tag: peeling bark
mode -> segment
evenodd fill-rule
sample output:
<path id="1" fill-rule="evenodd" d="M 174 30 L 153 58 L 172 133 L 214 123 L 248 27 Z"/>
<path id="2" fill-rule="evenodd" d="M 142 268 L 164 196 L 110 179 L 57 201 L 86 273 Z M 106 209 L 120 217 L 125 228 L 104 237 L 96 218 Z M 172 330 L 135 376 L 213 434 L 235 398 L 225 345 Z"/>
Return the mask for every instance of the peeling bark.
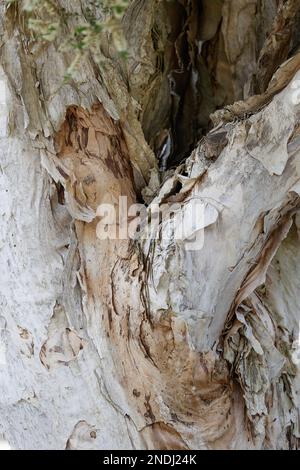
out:
<path id="1" fill-rule="evenodd" d="M 132 1 L 123 21 L 130 53 L 127 63 L 118 62 L 104 35 L 101 50 L 104 65 L 100 70 L 91 56 L 87 54 L 70 82 L 62 80 L 72 54 L 59 52 L 55 44 L 38 45 L 28 35 L 20 12 L 1 4 L 1 81 L 6 84 L 0 142 L 1 166 L 1 340 L 5 347 L 5 364 L 0 364 L 0 429 L 14 448 L 85 449 L 286 449 L 299 447 L 299 367 L 293 358 L 293 345 L 299 334 L 299 222 L 300 192 L 299 127 L 300 107 L 296 85 L 300 79 L 297 29 L 299 14 L 299 1 L 267 2 L 262 0 L 201 2 L 182 0 L 174 1 Z M 158 226 L 155 241 L 144 240 L 147 220 L 134 240 L 101 240 L 97 235 L 101 221 L 96 209 L 102 203 L 119 204 L 119 196 L 127 196 L 129 205 L 144 200 L 149 208 L 168 202 L 181 203 L 175 219 L 199 201 L 204 218 L 190 225 L 190 234 L 203 234 L 203 247 L 197 251 L 188 251 L 188 240 L 177 240 L 174 233 L 166 240 L 160 233 L 171 221 L 171 215 Z M 70 11 L 80 11 L 85 1 L 59 2 Z"/>

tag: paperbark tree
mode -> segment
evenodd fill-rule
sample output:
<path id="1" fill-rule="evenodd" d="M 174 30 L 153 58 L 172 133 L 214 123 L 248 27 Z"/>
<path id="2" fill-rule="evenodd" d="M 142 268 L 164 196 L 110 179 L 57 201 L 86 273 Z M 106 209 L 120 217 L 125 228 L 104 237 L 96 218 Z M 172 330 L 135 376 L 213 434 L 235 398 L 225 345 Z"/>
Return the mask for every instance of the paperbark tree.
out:
<path id="1" fill-rule="evenodd" d="M 299 446 L 299 374 L 300 248 L 299 242 L 300 148 L 300 105 L 299 0 L 132 0 L 122 21 L 129 55 L 125 61 L 118 56 L 112 43 L 113 34 L 102 33 L 97 52 L 86 50 L 68 81 L 63 79 L 74 58 L 74 50 L 60 50 L 61 35 L 52 41 L 38 40 L 29 28 L 21 2 L 1 3 L 1 102 L 1 246 L 1 299 L 0 430 L 15 449 L 293 449 Z M 128 204 L 146 202 L 149 212 L 154 204 L 181 203 L 175 218 L 183 214 L 190 235 L 204 236 L 202 249 L 190 251 L 188 239 L 164 238 L 161 234 L 174 218 L 165 216 L 154 240 L 143 239 L 146 224 L 133 240 L 103 240 L 97 236 L 97 209 L 102 203 L 119 205 L 119 196 L 127 196 Z M 48 2 L 50 13 L 65 8 L 62 30 L 67 37 L 78 25 L 87 24 L 87 11 L 102 12 L 86 0 Z M 199 218 L 191 222 L 188 215 L 196 200 Z"/>

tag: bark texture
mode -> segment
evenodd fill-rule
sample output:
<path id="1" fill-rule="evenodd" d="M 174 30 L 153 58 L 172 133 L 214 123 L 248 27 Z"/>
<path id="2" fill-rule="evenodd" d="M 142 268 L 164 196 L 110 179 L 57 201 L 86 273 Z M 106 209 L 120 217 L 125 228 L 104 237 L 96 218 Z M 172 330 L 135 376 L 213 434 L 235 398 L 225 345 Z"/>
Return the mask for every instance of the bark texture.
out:
<path id="1" fill-rule="evenodd" d="M 173 0 L 132 0 L 123 20 L 129 53 L 127 62 L 118 60 L 105 34 L 101 43 L 101 68 L 88 53 L 68 83 L 63 78 L 73 53 L 59 52 L 56 43 L 38 43 L 28 32 L 20 7 L 0 2 L 0 80 L 3 87 L 0 144 L 0 216 L 1 301 L 0 332 L 5 361 L 0 362 L 0 430 L 15 449 L 293 449 L 299 447 L 299 370 L 293 348 L 299 336 L 300 287 L 300 161 L 299 36 L 300 0 Z M 181 212 L 187 212 L 197 200 L 205 217 L 192 226 L 189 234 L 203 233 L 203 249 L 191 252 L 187 248 L 188 240 L 178 241 L 174 235 L 167 240 L 159 235 L 171 220 L 165 219 L 154 242 L 144 241 L 142 233 L 133 240 L 100 240 L 97 236 L 97 207 L 102 203 L 119 204 L 119 196 L 127 196 L 129 204 L 144 200 L 149 207 L 166 202 L 181 202 Z M 56 2 L 77 16 L 65 25 L 66 31 L 79 21 L 84 22 L 85 0 Z"/>

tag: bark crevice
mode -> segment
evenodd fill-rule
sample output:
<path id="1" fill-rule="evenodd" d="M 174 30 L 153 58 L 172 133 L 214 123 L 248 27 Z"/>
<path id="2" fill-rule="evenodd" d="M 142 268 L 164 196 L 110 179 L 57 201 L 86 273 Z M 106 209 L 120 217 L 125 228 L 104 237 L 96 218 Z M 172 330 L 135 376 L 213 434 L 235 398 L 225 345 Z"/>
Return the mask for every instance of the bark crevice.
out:
<path id="1" fill-rule="evenodd" d="M 5 81 L 5 105 L 8 111 L 1 129 L 1 239 L 1 338 L 5 343 L 7 367 L 0 366 L 0 397 L 1 425 L 14 448 L 86 448 L 237 449 L 296 448 L 299 444 L 299 362 L 295 361 L 294 343 L 299 329 L 299 221 L 298 204 L 300 172 L 299 157 L 299 51 L 290 57 L 297 44 L 298 1 L 230 0 L 182 0 L 173 2 L 133 0 L 123 20 L 129 51 L 127 62 L 118 62 L 105 34 L 99 51 L 105 65 L 101 69 L 87 54 L 70 82 L 62 81 L 73 54 L 61 54 L 55 43 L 36 45 L 12 7 L 1 17 L 1 80 Z M 178 218 L 200 200 L 196 220 L 186 219 L 190 234 L 201 234 L 202 246 L 194 252 L 188 249 L 189 237 L 178 240 L 173 231 L 167 239 L 162 236 L 164 226 L 172 227 L 170 214 L 155 228 L 155 241 L 143 240 L 140 232 L 134 240 L 102 239 L 98 206 L 104 202 L 118 206 L 120 195 L 128 197 L 128 206 L 139 199 L 142 191 L 149 205 L 178 202 Z M 62 2 L 67 10 L 81 11 L 85 1 Z"/>

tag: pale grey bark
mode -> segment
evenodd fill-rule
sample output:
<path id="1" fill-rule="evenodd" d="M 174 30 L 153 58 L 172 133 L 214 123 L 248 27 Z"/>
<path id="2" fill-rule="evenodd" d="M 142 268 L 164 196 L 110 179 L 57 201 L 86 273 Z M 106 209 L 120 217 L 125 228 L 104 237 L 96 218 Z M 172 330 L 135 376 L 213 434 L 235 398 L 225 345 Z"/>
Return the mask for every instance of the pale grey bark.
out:
<path id="1" fill-rule="evenodd" d="M 59 53 L 54 45 L 31 43 L 16 12 L 1 5 L 1 83 L 5 83 L 0 142 L 1 166 L 1 223 L 0 248 L 1 270 L 1 340 L 6 358 L 0 365 L 0 429 L 15 449 L 127 449 L 232 449 L 297 448 L 299 436 L 299 369 L 293 355 L 293 345 L 299 334 L 299 226 L 300 164 L 298 84 L 299 55 L 295 54 L 289 62 L 294 35 L 291 25 L 287 49 L 280 58 L 281 67 L 269 85 L 258 90 L 256 77 L 268 77 L 270 70 L 261 58 L 269 43 L 264 34 L 272 35 L 282 13 L 273 2 L 252 1 L 242 2 L 225 0 L 213 12 L 204 1 L 202 13 L 195 17 L 195 2 L 175 2 L 172 13 L 164 2 L 132 2 L 125 18 L 128 43 L 133 53 L 126 64 L 116 66 L 116 60 L 104 38 L 102 54 L 106 61 L 100 72 L 90 55 L 84 58 L 73 79 L 66 84 L 63 79 L 73 53 Z M 201 200 L 205 223 L 200 217 L 193 230 L 203 234 L 204 244 L 200 251 L 187 251 L 187 241 L 157 239 L 151 243 L 140 238 L 134 242 L 98 240 L 96 211 L 100 203 L 117 202 L 119 195 L 126 195 L 134 203 L 142 194 L 148 203 L 181 202 L 182 211 Z M 174 73 L 174 51 L 180 56 L 180 35 L 174 25 L 184 9 L 189 10 L 187 38 L 198 59 L 182 71 L 186 76 L 186 88 L 180 88 Z M 189 151 L 190 157 L 176 169 L 159 174 L 160 142 L 168 132 L 173 140 L 175 164 Z M 198 142 L 217 106 L 249 98 L 214 114 L 212 121 L 218 126 Z M 166 47 L 169 40 L 163 21 L 178 35 L 173 53 Z M 63 2 L 64 7 L 79 11 L 84 2 Z M 164 54 L 165 65 L 161 73 L 156 70 L 158 53 Z M 178 100 L 168 91 L 170 75 L 174 80 Z M 290 1 L 284 14 L 295 13 L 298 2 Z M 155 24 L 161 43 L 149 40 Z M 195 117 L 197 132 L 190 127 L 189 110 Z M 197 39 L 207 51 L 195 53 Z M 192 38 L 193 22 L 202 28 Z M 191 77 L 199 77 L 194 90 Z M 208 82 L 212 73 L 216 81 Z"/>

